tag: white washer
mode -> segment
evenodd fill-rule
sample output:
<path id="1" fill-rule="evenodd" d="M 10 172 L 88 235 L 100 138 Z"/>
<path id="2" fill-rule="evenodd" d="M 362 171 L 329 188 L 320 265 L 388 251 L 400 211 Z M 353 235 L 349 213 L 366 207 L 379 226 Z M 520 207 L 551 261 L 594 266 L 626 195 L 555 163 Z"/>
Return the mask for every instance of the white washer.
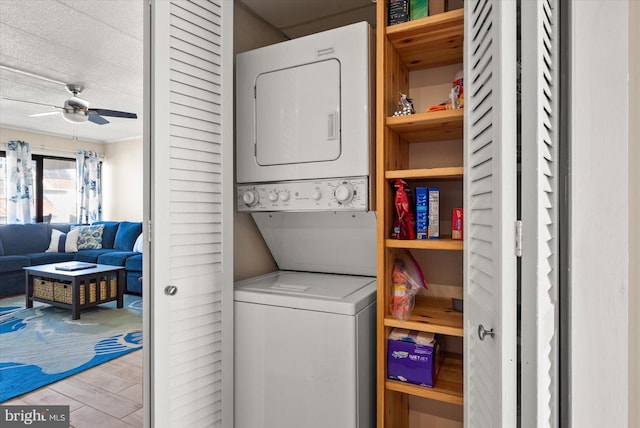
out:
<path id="1" fill-rule="evenodd" d="M 303 428 L 350 427 L 367 428 L 375 426 L 375 356 L 376 278 L 362 276 L 284 271 L 279 271 L 235 283 L 234 301 L 235 344 L 234 348 L 235 428 Z"/>

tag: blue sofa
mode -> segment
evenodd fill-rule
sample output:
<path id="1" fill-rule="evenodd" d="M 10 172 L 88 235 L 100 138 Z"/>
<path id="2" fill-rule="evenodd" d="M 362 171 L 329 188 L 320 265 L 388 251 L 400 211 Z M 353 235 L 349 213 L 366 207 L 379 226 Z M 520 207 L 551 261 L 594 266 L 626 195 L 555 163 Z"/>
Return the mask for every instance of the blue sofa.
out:
<path id="1" fill-rule="evenodd" d="M 131 294 L 142 294 L 142 285 L 139 279 L 142 275 L 142 254 L 133 250 L 135 242 L 142 231 L 142 222 L 113 222 L 103 221 L 93 223 L 93 225 L 102 225 L 101 249 L 80 249 L 76 252 L 64 252 L 64 244 L 58 252 L 47 252 L 51 244 L 52 229 L 55 229 L 66 234 L 71 230 L 71 224 L 47 224 L 43 223 L 27 224 L 0 224 L 0 297 L 20 294 L 25 292 L 25 276 L 24 267 L 68 261 L 81 261 L 125 267 L 125 292 Z"/>

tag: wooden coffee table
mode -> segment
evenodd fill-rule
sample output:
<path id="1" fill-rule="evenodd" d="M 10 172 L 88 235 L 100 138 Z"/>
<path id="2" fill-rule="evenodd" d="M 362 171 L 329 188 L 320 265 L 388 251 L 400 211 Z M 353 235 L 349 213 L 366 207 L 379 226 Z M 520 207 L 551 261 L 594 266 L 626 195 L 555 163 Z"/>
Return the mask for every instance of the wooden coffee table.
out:
<path id="1" fill-rule="evenodd" d="M 117 301 L 117 308 L 123 308 L 124 280 L 124 267 L 89 263 L 90 267 L 70 271 L 58 269 L 67 263 L 55 263 L 44 265 L 25 267 L 26 283 L 26 308 L 32 308 L 34 301 L 40 301 L 52 305 L 70 309 L 74 320 L 79 319 L 81 310 L 111 301 Z M 34 297 L 34 284 L 36 280 L 45 281 L 48 288 L 50 282 L 53 290 L 65 292 L 71 291 L 71 299 L 65 298 L 53 298 L 53 292 L 51 298 Z M 112 284 L 116 280 L 115 293 L 113 293 Z"/>

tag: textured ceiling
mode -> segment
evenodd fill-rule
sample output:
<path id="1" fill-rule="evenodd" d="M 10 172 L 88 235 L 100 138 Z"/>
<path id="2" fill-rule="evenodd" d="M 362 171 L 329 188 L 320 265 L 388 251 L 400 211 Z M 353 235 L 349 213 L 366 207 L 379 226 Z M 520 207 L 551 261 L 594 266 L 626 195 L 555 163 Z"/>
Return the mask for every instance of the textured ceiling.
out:
<path id="1" fill-rule="evenodd" d="M 143 0 L 0 0 L 0 96 L 59 106 L 70 96 L 62 83 L 82 84 L 85 88 L 80 97 L 90 102 L 90 107 L 138 113 L 139 120 L 107 117 L 111 124 L 99 125 L 89 122 L 74 124 L 64 121 L 60 115 L 30 117 L 34 114 L 59 111 L 55 108 L 0 99 L 0 126 L 29 130 L 63 136 L 75 136 L 84 140 L 106 142 L 138 137 L 142 136 L 143 80 Z M 22 74 L 8 69 L 9 68 L 32 74 Z"/>
<path id="2" fill-rule="evenodd" d="M 45 104 L 46 106 L 0 99 L 0 126 L 71 137 L 98 142 L 111 142 L 142 137 L 143 81 L 143 0 L 0 0 L 0 96 Z M 370 0 L 240 0 L 247 8 L 290 38 L 301 36 L 363 20 L 375 25 L 375 4 Z M 107 117 L 111 124 L 99 125 L 89 122 L 74 124 L 64 121 L 59 114 L 34 117 L 30 115 L 59 111 L 51 106 L 61 106 L 69 96 L 64 87 L 65 83 L 80 84 L 85 88 L 80 97 L 90 102 L 90 107 L 138 113 L 138 120 Z"/>

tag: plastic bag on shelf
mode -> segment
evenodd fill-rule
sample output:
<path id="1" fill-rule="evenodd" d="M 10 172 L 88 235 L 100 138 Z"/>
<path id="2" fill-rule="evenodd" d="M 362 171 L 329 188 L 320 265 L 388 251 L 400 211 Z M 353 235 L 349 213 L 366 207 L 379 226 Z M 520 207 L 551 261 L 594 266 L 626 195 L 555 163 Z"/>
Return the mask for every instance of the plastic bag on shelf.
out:
<path id="1" fill-rule="evenodd" d="M 396 258 L 392 274 L 392 290 L 390 310 L 392 315 L 397 319 L 401 321 L 406 321 L 412 313 L 415 305 L 415 296 L 421 288 L 427 289 L 427 287 L 422 270 L 409 251 L 406 251 Z"/>

